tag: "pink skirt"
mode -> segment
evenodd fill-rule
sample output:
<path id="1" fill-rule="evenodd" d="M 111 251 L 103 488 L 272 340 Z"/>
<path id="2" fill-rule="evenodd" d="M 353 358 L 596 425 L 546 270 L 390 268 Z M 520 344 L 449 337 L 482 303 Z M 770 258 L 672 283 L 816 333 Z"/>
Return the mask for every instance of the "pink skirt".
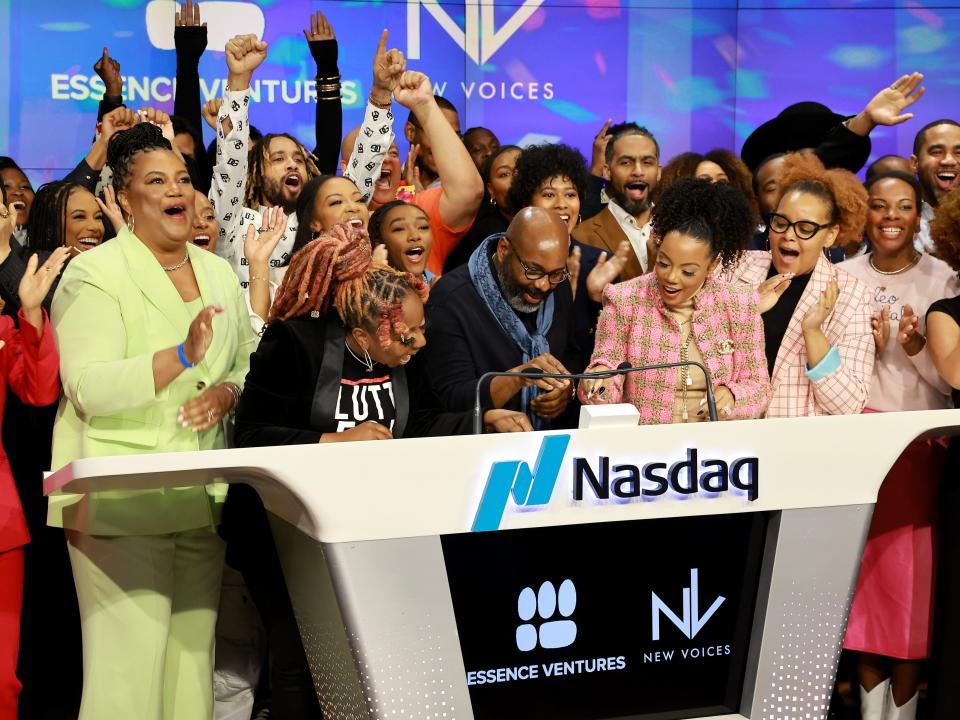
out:
<path id="1" fill-rule="evenodd" d="M 848 623 L 844 645 L 846 649 L 906 660 L 920 660 L 930 656 L 934 581 L 934 528 L 937 491 L 945 460 L 945 447 L 938 441 L 912 442 L 893 466 L 881 486 L 864 552 Z"/>

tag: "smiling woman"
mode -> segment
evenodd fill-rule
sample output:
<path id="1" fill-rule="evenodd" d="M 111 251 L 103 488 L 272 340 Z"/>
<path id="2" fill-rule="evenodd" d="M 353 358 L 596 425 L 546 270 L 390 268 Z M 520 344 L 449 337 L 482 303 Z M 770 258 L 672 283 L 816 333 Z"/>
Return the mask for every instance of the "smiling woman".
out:
<path id="1" fill-rule="evenodd" d="M 27 230 L 27 246 L 31 251 L 50 252 L 61 245 L 70 248 L 72 255 L 88 250 L 100 244 L 104 235 L 103 215 L 93 194 L 80 185 L 66 181 L 56 181 L 44 185 L 39 188 L 34 199 Z"/>
<path id="2" fill-rule="evenodd" d="M 65 361 L 61 363 L 63 397 L 53 432 L 53 469 L 83 457 L 220 448 L 226 443 L 221 421 L 236 402 L 254 342 L 238 280 L 227 262 L 193 245 L 194 192 L 186 167 L 158 126 L 144 122 L 113 136 L 107 149 L 117 197 L 128 223 L 114 239 L 72 259 L 53 301 L 52 321 Z M 170 489 L 159 496 L 149 492 L 92 492 L 79 495 L 61 494 L 50 499 L 49 524 L 65 528 L 81 614 L 84 660 L 84 680 L 81 718 L 93 717 L 108 706 L 117 717 L 212 717 L 213 640 L 224 548 L 215 531 L 224 489 L 212 486 Z M 136 586 L 137 602 L 129 602 L 127 591 Z M 191 667 L 189 676 L 176 671 L 180 667 Z M 172 137 L 168 120 L 163 128 Z"/>

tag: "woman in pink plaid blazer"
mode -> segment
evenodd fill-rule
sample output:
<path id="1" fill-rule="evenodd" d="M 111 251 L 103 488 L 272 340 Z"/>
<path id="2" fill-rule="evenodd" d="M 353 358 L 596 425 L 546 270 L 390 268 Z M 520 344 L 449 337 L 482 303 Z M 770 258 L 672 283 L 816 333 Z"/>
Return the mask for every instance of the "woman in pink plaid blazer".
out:
<path id="1" fill-rule="evenodd" d="M 788 155 L 779 178 L 782 192 L 776 211 L 769 215 L 768 223 L 771 251 L 748 252 L 734 269 L 731 279 L 760 289 L 767 358 L 773 392 L 765 417 L 787 417 L 860 413 L 865 408 L 871 385 L 875 348 L 872 326 L 873 304 L 870 291 L 861 281 L 830 263 L 822 250 L 860 235 L 866 216 L 866 192 L 853 174 L 843 170 L 825 170 L 815 155 Z"/>
<path id="2" fill-rule="evenodd" d="M 714 272 L 718 266 L 733 266 L 753 232 L 752 210 L 742 192 L 726 184 L 712 185 L 705 180 L 683 179 L 664 192 L 653 213 L 653 226 L 660 241 L 653 272 L 605 289 L 590 371 L 616 367 L 624 361 L 634 366 L 696 359 L 706 367 L 714 385 L 718 410 L 722 419 L 760 417 L 768 401 L 770 385 L 763 353 L 764 341 L 757 290 L 725 281 Z M 586 404 L 628 402 L 637 406 L 643 425 L 706 420 L 705 379 L 699 370 L 675 368 L 581 383 L 580 398 Z"/>

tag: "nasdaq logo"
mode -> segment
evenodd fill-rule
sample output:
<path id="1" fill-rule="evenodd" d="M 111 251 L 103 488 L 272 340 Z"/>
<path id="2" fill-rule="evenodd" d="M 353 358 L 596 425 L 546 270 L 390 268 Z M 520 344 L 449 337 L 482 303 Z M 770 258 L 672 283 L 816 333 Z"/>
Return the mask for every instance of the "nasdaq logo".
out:
<path id="1" fill-rule="evenodd" d="M 700 615 L 698 576 L 698 569 L 694 568 L 690 570 L 690 586 L 682 589 L 683 605 L 680 617 L 667 606 L 656 593 L 651 592 L 652 610 L 652 636 L 654 641 L 660 640 L 660 620 L 663 615 L 671 622 L 689 639 L 693 639 L 713 616 L 726 599 L 722 596 L 718 596 L 704 614 Z"/>
<path id="2" fill-rule="evenodd" d="M 472 526 L 473 531 L 498 530 L 510 495 L 518 506 L 533 506 L 549 504 L 570 439 L 569 434 L 545 436 L 538 457 L 532 471 L 526 462 L 519 460 L 501 461 L 493 464 Z"/>
<path id="3" fill-rule="evenodd" d="M 421 8 L 426 11 L 472 60 L 479 65 L 486 63 L 530 18 L 542 4 L 544 0 L 515 0 L 504 4 L 511 8 L 519 5 L 508 20 L 497 30 L 495 26 L 495 0 L 466 0 L 463 7 L 466 25 L 461 29 L 441 6 L 440 0 L 407 0 L 407 58 L 413 60 L 421 59 Z"/>

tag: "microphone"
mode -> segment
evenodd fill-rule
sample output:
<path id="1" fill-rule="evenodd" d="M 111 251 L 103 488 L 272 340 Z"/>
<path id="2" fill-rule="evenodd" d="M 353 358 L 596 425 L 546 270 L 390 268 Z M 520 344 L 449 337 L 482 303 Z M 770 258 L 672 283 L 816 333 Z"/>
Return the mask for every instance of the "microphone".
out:
<path id="1" fill-rule="evenodd" d="M 697 367 L 702 371 L 705 379 L 706 397 L 709 419 L 714 422 L 718 420 L 711 377 L 704 365 L 698 361 L 683 361 L 637 366 L 632 366 L 624 361 L 614 369 L 581 373 L 547 373 L 535 367 L 528 367 L 518 371 L 498 371 L 483 373 L 477 382 L 473 415 L 473 434 L 482 434 L 483 428 L 481 402 L 481 388 L 484 381 L 498 377 L 519 377 L 537 379 L 546 378 L 566 380 L 603 379 L 638 372 L 685 367 Z"/>

